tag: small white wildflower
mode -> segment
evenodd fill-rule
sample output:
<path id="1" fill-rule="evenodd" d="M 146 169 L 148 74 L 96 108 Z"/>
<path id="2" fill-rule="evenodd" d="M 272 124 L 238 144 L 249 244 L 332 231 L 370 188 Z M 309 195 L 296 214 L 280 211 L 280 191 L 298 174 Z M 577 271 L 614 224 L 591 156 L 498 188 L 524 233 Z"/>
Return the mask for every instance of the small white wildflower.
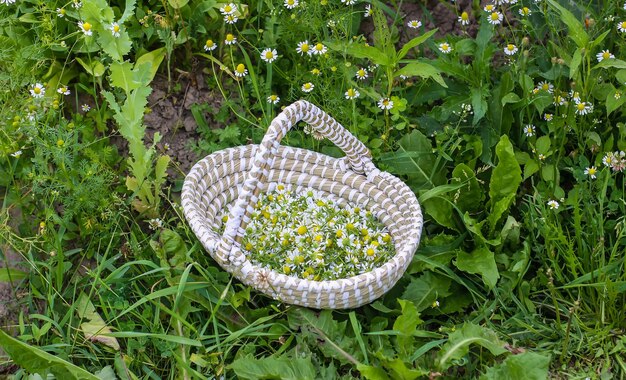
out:
<path id="1" fill-rule="evenodd" d="M 446 54 L 450 53 L 452 51 L 452 47 L 449 43 L 445 42 L 438 44 L 438 46 L 439 50 L 443 53 Z"/>
<path id="2" fill-rule="evenodd" d="M 554 89 L 554 87 L 551 83 L 544 81 L 540 81 L 536 88 L 539 90 L 546 91 L 549 93 L 553 93 Z"/>
<path id="3" fill-rule="evenodd" d="M 344 94 L 346 99 L 350 100 L 358 98 L 360 95 L 359 91 L 353 88 L 349 88 Z"/>
<path id="4" fill-rule="evenodd" d="M 616 57 L 608 50 L 604 50 L 599 53 L 596 56 L 598 62 L 602 62 L 604 60 L 609 59 L 613 59 Z"/>
<path id="5" fill-rule="evenodd" d="M 547 204 L 550 208 L 551 209 L 558 209 L 560 205 L 559 205 L 558 201 L 554 200 L 551 200 L 547 202 Z"/>
<path id="6" fill-rule="evenodd" d="M 458 22 L 462 25 L 469 25 L 470 21 L 469 18 L 469 14 L 466 12 L 462 12 L 460 16 L 458 18 Z"/>
<path id="7" fill-rule="evenodd" d="M 116 22 L 115 22 L 110 25 L 109 29 L 114 37 L 120 37 L 120 31 L 121 29 L 118 23 Z"/>
<path id="8" fill-rule="evenodd" d="M 240 64 L 237 65 L 235 69 L 235 75 L 238 77 L 244 77 L 248 74 L 248 70 L 246 69 L 245 65 L 240 63 Z"/>
<path id="9" fill-rule="evenodd" d="M 299 5 L 299 1 L 297 0 L 284 0 L 284 6 L 288 9 L 293 9 Z"/>
<path id="10" fill-rule="evenodd" d="M 61 94 L 62 95 L 70 95 L 71 92 L 67 86 L 62 86 L 57 89 L 57 93 Z"/>
<path id="11" fill-rule="evenodd" d="M 584 170 L 584 174 L 589 176 L 591 179 L 595 179 L 597 178 L 596 173 L 597 175 L 597 168 L 594 166 L 590 166 L 592 167 L 588 167 Z"/>
<path id="12" fill-rule="evenodd" d="M 18 150 L 10 155 L 13 157 L 18 158 L 23 154 L 22 150 Z"/>
<path id="13" fill-rule="evenodd" d="M 518 12 L 522 17 L 526 17 L 530 15 L 532 13 L 528 7 L 522 7 Z"/>
<path id="14" fill-rule="evenodd" d="M 384 97 L 378 101 L 378 107 L 383 110 L 388 110 L 392 109 L 394 104 L 393 101 L 388 98 Z"/>
<path id="15" fill-rule="evenodd" d="M 591 113 L 593 110 L 593 106 L 591 103 L 582 101 L 577 101 L 575 107 L 575 113 L 579 115 L 585 115 Z"/>
<path id="16" fill-rule="evenodd" d="M 66 14 L 66 12 L 64 8 L 58 8 L 56 9 L 57 15 L 60 18 L 64 18 Z"/>
<path id="17" fill-rule="evenodd" d="M 271 104 L 275 105 L 280 101 L 280 97 L 277 95 L 273 94 L 267 97 L 267 102 Z"/>
<path id="18" fill-rule="evenodd" d="M 86 113 L 87 112 L 89 112 L 91 108 L 88 104 L 85 104 L 81 105 L 81 110 Z"/>
<path id="19" fill-rule="evenodd" d="M 93 33 L 92 26 L 90 23 L 81 21 L 77 23 L 82 32 L 87 36 L 92 36 Z"/>
<path id="20" fill-rule="evenodd" d="M 371 15 L 371 5 L 369 4 L 367 4 L 365 8 L 364 18 L 365 17 L 370 17 Z"/>
<path id="21" fill-rule="evenodd" d="M 624 33 L 626 32 L 626 21 L 623 21 L 619 23 L 618 22 L 617 27 L 618 31 Z"/>
<path id="22" fill-rule="evenodd" d="M 40 83 L 36 83 L 30 90 L 32 97 L 37 98 L 42 98 L 45 94 L 45 90 L 44 86 Z"/>
<path id="23" fill-rule="evenodd" d="M 295 51 L 301 55 L 307 54 L 310 55 L 312 54 L 311 48 L 309 43 L 308 40 L 306 40 L 298 43 Z"/>
<path id="24" fill-rule="evenodd" d="M 517 46 L 513 44 L 507 44 L 504 49 L 504 52 L 505 54 L 510 56 L 515 54 L 518 50 Z"/>
<path id="25" fill-rule="evenodd" d="M 154 218 L 149 220 L 148 223 L 149 228 L 153 230 L 157 230 L 157 229 L 162 227 L 163 225 L 163 224 L 162 220 L 158 218 Z"/>
<path id="26" fill-rule="evenodd" d="M 310 93 L 314 88 L 315 87 L 313 83 L 309 82 L 303 84 L 301 88 L 303 92 L 308 93 Z"/>
<path id="27" fill-rule="evenodd" d="M 356 0 L 341 0 L 342 3 L 349 6 L 356 4 Z"/>
<path id="28" fill-rule="evenodd" d="M 230 3 L 225 5 L 220 8 L 220 12 L 224 15 L 229 15 L 233 14 L 237 12 L 237 5 L 233 3 Z"/>
<path id="29" fill-rule="evenodd" d="M 524 132 L 527 137 L 531 137 L 534 136 L 535 132 L 535 126 L 531 124 L 527 124 L 523 129 Z"/>
<path id="30" fill-rule="evenodd" d="M 277 52 L 275 49 L 269 48 L 265 48 L 261 53 L 261 59 L 268 63 L 270 63 L 274 62 L 277 58 Z"/>
<path id="31" fill-rule="evenodd" d="M 211 51 L 216 49 L 217 48 L 217 44 L 211 39 L 207 39 L 204 46 L 204 50 L 207 51 Z"/>
<path id="32" fill-rule="evenodd" d="M 225 44 L 228 45 L 234 45 L 237 41 L 237 37 L 230 33 L 229 32 L 226 36 L 225 40 Z"/>
<path id="33" fill-rule="evenodd" d="M 313 54 L 316 55 L 322 55 L 326 53 L 328 49 L 327 48 L 326 46 L 321 43 L 318 43 L 314 45 L 313 50 Z"/>
<path id="34" fill-rule="evenodd" d="M 421 27 L 422 25 L 421 21 L 417 20 L 410 20 L 407 24 L 408 27 L 413 29 L 417 29 Z"/>
<path id="35" fill-rule="evenodd" d="M 361 80 L 363 80 L 367 78 L 368 76 L 368 70 L 364 68 L 359 68 L 356 73 L 355 75 L 356 79 Z"/>
<path id="36" fill-rule="evenodd" d="M 489 16 L 488 20 L 490 24 L 495 25 L 497 25 L 501 23 L 503 19 L 503 14 L 499 12 L 495 11 L 497 12 L 492 12 Z"/>
<path id="37" fill-rule="evenodd" d="M 236 15 L 232 14 L 227 14 L 229 15 L 224 15 L 224 22 L 227 24 L 234 24 L 238 21 L 238 17 Z"/>

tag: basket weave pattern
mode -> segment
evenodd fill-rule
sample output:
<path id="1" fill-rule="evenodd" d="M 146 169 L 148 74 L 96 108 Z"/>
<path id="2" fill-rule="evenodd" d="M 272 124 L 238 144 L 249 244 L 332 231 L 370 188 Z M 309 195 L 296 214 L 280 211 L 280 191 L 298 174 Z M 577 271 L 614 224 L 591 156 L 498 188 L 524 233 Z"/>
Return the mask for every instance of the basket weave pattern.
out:
<path id="1" fill-rule="evenodd" d="M 372 162 L 369 150 L 357 139 L 331 117 L 309 102 L 301 100 L 287 107 L 272 122 L 261 144 L 242 146 L 218 151 L 204 158 L 195 165 L 185 179 L 182 196 L 183 211 L 194 233 L 217 263 L 240 280 L 273 298 L 288 303 L 317 308 L 353 308 L 371 302 L 393 287 L 405 271 L 413 256 L 419 242 L 422 228 L 422 216 L 419 204 L 413 192 L 399 179 L 376 168 Z M 242 250 L 241 241 L 260 193 L 273 190 L 279 183 L 296 190 L 314 189 L 341 204 L 349 201 L 371 211 L 387 228 L 393 239 L 396 253 L 388 262 L 372 271 L 348 278 L 329 281 L 317 281 L 301 279 L 261 267 L 250 262 Z M 279 141 L 300 121 L 304 121 L 344 151 L 347 156 L 338 159 L 308 150 L 281 146 Z M 221 224 L 220 215 L 230 205 L 230 213 L 222 237 L 216 231 Z"/>

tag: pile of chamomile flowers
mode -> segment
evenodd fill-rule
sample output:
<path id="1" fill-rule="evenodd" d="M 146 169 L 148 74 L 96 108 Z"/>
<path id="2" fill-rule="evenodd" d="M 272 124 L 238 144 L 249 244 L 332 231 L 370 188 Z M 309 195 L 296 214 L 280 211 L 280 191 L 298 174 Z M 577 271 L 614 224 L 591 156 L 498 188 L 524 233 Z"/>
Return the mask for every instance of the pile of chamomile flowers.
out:
<path id="1" fill-rule="evenodd" d="M 386 228 L 370 211 L 349 203 L 341 206 L 316 191 L 308 190 L 297 192 L 279 184 L 274 190 L 260 195 L 250 222 L 246 227 L 242 245 L 243 252 L 252 263 L 268 269 L 303 279 L 319 281 L 346 278 L 371 271 L 389 261 L 396 253 L 391 237 Z"/>

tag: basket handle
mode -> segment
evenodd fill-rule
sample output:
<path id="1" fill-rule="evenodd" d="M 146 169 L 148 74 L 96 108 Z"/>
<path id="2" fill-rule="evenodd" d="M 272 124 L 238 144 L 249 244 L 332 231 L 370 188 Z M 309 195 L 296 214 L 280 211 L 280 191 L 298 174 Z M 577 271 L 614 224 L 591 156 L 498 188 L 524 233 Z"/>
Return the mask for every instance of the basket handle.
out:
<path id="1" fill-rule="evenodd" d="M 356 173 L 369 175 L 374 172 L 379 172 L 371 161 L 371 154 L 367 147 L 333 118 L 316 106 L 305 100 L 300 100 L 288 106 L 278 115 L 272 121 L 265 135 L 253 160 L 252 167 L 244 183 L 237 200 L 232 208 L 221 240 L 218 246 L 217 255 L 223 259 L 228 259 L 229 264 L 237 266 L 246 260 L 240 250 L 233 250 L 233 244 L 241 242 L 246 227 L 249 222 L 260 192 L 264 189 L 267 176 L 281 141 L 288 131 L 300 121 L 304 121 L 310 125 L 323 136 L 329 139 L 345 153 L 346 157 L 336 162 L 339 168 L 345 170 L 347 161 L 348 166 Z"/>

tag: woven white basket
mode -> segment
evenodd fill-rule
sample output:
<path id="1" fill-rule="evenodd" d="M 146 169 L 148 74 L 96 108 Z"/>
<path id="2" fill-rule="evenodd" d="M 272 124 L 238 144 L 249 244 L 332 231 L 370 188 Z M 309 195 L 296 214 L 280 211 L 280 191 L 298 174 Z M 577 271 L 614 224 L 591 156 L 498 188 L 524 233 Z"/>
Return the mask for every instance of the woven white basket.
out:
<path id="1" fill-rule="evenodd" d="M 388 173 L 378 170 L 372 162 L 370 153 L 364 145 L 331 117 L 307 101 L 300 100 L 287 107 L 272 122 L 260 145 L 248 145 L 218 151 L 204 158 L 195 165 L 185 179 L 182 194 L 182 204 L 185 215 L 193 231 L 216 262 L 242 282 L 282 302 L 309 307 L 330 309 L 353 308 L 373 301 L 392 288 L 403 274 L 411 261 L 420 239 L 423 221 L 420 206 L 414 194 L 402 181 Z M 241 241 L 260 193 L 274 188 L 279 183 L 291 188 L 314 189 L 341 203 L 349 202 L 370 210 L 387 228 L 393 239 L 396 254 L 385 264 L 371 271 L 348 278 L 329 281 L 313 281 L 286 275 L 251 263 L 242 250 Z M 308 150 L 281 146 L 280 142 L 285 134 L 300 121 L 304 121 L 343 150 L 347 157 L 338 159 Z M 228 204 L 233 204 L 222 237 L 215 232 L 222 223 L 220 217 Z"/>

